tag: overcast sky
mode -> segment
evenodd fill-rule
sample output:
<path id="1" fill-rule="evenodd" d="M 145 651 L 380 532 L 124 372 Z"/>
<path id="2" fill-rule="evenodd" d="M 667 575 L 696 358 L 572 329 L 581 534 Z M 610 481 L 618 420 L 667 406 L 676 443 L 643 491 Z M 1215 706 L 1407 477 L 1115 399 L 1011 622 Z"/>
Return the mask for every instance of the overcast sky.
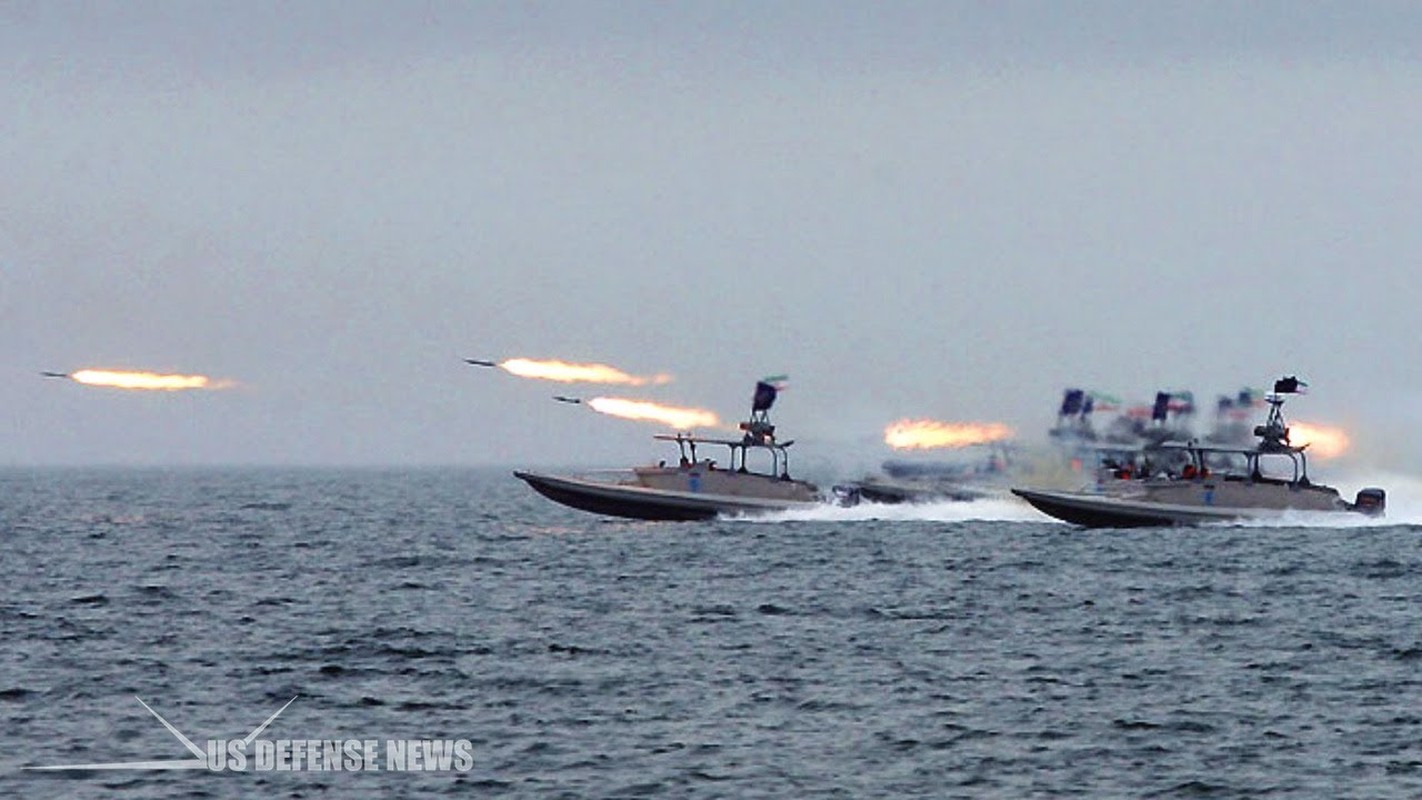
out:
<path id="1" fill-rule="evenodd" d="M 660 429 L 550 401 L 553 394 L 629 396 L 743 416 L 757 377 L 790 374 L 775 417 L 802 460 L 877 441 L 885 424 L 904 416 L 1004 422 L 1039 440 L 1068 385 L 1146 401 L 1159 388 L 1192 389 L 1200 400 L 1295 372 L 1312 385 L 1292 416 L 1345 425 L 1382 465 L 1422 470 L 1422 381 L 1417 356 L 1422 229 L 1422 5 L 1399 2 L 1051 2 L 3 3 L 0 19 L 0 464 L 628 464 L 667 455 L 649 437 Z M 600 361 L 637 373 L 671 372 L 674 383 L 641 389 L 557 386 L 463 365 L 461 357 Z M 35 374 L 97 366 L 208 374 L 240 382 L 233 390 L 156 395 L 91 388 Z"/>

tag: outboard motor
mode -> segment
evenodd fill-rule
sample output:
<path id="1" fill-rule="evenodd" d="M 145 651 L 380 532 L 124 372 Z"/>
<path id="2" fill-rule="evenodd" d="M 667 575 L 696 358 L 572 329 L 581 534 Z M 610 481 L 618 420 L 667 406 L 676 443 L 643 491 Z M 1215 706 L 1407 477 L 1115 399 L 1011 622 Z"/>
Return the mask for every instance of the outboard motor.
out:
<path id="1" fill-rule="evenodd" d="M 1380 488 L 1372 487 L 1359 490 L 1352 510 L 1371 516 L 1380 516 L 1385 512 L 1386 498 L 1386 491 Z"/>

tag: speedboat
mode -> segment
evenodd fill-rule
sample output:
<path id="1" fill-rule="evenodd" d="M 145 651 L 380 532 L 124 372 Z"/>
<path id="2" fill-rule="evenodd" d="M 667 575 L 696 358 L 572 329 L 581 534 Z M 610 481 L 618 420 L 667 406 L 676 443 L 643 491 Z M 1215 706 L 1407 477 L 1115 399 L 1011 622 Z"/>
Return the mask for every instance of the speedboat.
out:
<path id="1" fill-rule="evenodd" d="M 884 504 L 900 504 L 950 502 L 967 502 L 991 496 L 991 492 L 983 486 L 945 479 L 925 478 L 904 479 L 885 476 L 872 475 L 846 486 L 853 492 L 856 499 L 865 502 Z"/>
<path id="2" fill-rule="evenodd" d="M 852 483 L 836 486 L 836 491 L 848 492 L 855 500 L 882 504 L 966 502 L 992 497 L 1005 491 L 1012 459 L 1009 447 L 1000 443 L 991 446 L 986 456 L 977 460 L 946 460 L 926 461 L 914 459 L 888 459 L 881 464 L 882 474 L 874 474 Z"/>
<path id="3" fill-rule="evenodd" d="M 761 514 L 821 504 L 819 489 L 812 483 L 790 478 L 788 466 L 788 449 L 794 441 L 777 442 L 767 414 L 776 396 L 775 386 L 764 381 L 757 383 L 750 418 L 740 424 L 741 438 L 705 438 L 689 433 L 659 434 L 654 439 L 676 443 L 680 452 L 677 463 L 634 467 L 626 477 L 616 480 L 515 471 L 514 475 L 545 497 L 566 506 L 602 515 L 645 520 L 685 521 L 710 519 L 725 515 Z M 727 447 L 729 460 L 724 466 L 698 452 L 698 447 Z M 758 469 L 751 469 L 748 456 L 754 454 Z"/>
<path id="4" fill-rule="evenodd" d="M 1098 471 L 1095 486 L 1079 491 L 1014 488 L 1012 492 L 1049 516 L 1085 527 L 1127 527 L 1192 525 L 1211 522 L 1278 517 L 1288 511 L 1321 512 L 1350 512 L 1376 516 L 1385 512 L 1386 494 L 1381 488 L 1362 488 L 1351 503 L 1343 498 L 1337 489 L 1309 480 L 1305 446 L 1292 446 L 1282 412 L 1285 394 L 1297 393 L 1302 383 L 1292 377 L 1276 381 L 1274 393 L 1265 397 L 1271 408 L 1266 423 L 1253 429 L 1260 441 L 1251 448 L 1166 442 L 1143 450 L 1141 462 L 1112 472 Z"/>

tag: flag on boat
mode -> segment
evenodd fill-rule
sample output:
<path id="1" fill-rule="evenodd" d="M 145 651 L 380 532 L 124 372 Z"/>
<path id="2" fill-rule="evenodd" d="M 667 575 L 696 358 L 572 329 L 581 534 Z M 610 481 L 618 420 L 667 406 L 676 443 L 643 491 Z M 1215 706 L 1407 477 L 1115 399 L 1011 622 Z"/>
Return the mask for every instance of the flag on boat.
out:
<path id="1" fill-rule="evenodd" d="M 1276 381 L 1273 390 L 1275 394 L 1300 394 L 1305 393 L 1308 384 L 1294 376 L 1289 376 Z"/>
<path id="2" fill-rule="evenodd" d="M 752 408 L 752 412 L 759 412 L 768 411 L 775 401 L 777 394 L 777 387 L 773 384 L 763 380 L 756 383 L 753 397 Z"/>
<path id="3" fill-rule="evenodd" d="M 1153 405 L 1151 415 L 1152 420 L 1164 422 L 1167 419 L 1169 406 L 1171 398 L 1171 394 L 1167 392 L 1158 392 Z"/>
<path id="4" fill-rule="evenodd" d="M 1121 406 L 1123 401 L 1118 397 L 1107 393 L 1096 391 L 1091 391 L 1090 396 L 1096 411 L 1115 411 Z"/>
<path id="5" fill-rule="evenodd" d="M 1194 399 L 1193 392 L 1189 391 L 1172 391 L 1170 394 L 1169 410 L 1178 414 L 1190 414 L 1194 412 Z"/>

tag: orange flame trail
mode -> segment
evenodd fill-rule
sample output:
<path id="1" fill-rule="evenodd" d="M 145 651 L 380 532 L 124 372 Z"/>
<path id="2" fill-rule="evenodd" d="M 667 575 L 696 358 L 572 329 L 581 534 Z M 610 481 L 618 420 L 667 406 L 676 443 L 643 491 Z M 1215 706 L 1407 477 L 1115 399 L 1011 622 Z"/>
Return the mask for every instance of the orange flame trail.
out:
<path id="1" fill-rule="evenodd" d="M 201 375 L 163 374 L 140 371 L 128 371 L 93 369 L 85 369 L 70 373 L 69 377 L 76 382 L 87 385 L 132 390 L 164 391 L 207 390 L 229 388 L 235 384 L 231 380 L 215 379 Z"/>
<path id="2" fill-rule="evenodd" d="M 1291 422 L 1288 427 L 1289 433 L 1289 442 L 1295 446 L 1308 445 L 1308 454 L 1324 459 L 1340 456 L 1350 447 L 1350 441 L 1345 431 L 1340 428 L 1309 423 Z"/>
<path id="3" fill-rule="evenodd" d="M 903 419 L 891 424 L 885 429 L 884 442 L 895 449 L 916 449 L 955 448 L 1006 440 L 1015 434 L 1010 427 L 1001 423 L 950 423 L 931 420 L 919 420 Z"/>
<path id="4" fill-rule="evenodd" d="M 675 429 L 686 430 L 698 427 L 717 427 L 721 425 L 719 418 L 714 412 L 702 409 L 667 406 L 647 401 L 608 397 L 595 397 L 586 402 L 591 408 L 601 413 L 632 420 L 661 422 Z"/>
<path id="5" fill-rule="evenodd" d="M 585 364 L 570 363 L 557 360 L 536 360 L 524 358 L 515 358 L 500 362 L 498 366 L 511 374 L 521 377 L 570 383 L 577 382 L 630 385 L 634 386 L 667 384 L 673 380 L 671 375 L 663 373 L 651 376 L 640 376 L 632 375 L 614 367 L 599 363 Z"/>

